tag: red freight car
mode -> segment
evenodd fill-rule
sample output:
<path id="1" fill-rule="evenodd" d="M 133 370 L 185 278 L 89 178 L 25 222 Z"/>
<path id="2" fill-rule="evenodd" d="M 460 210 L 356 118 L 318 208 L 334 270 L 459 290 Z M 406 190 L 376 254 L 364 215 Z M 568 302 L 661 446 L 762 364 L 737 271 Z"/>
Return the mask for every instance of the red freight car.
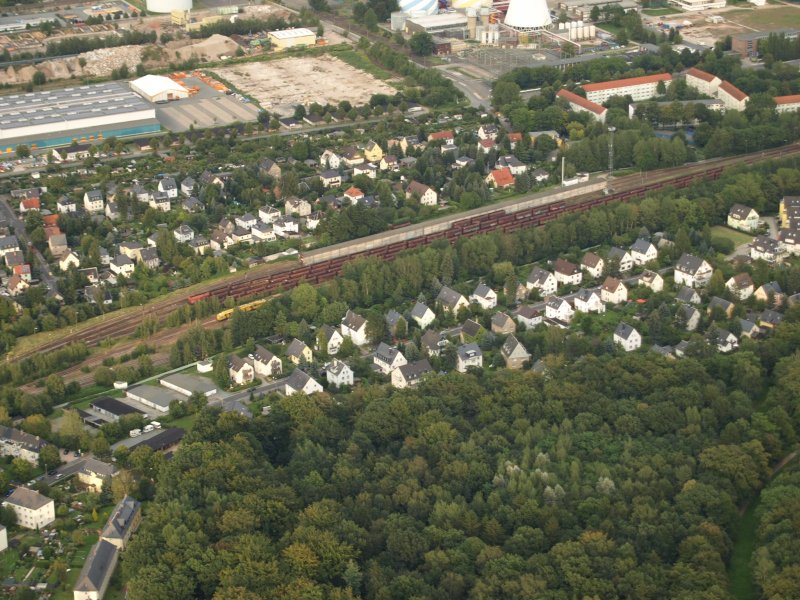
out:
<path id="1" fill-rule="evenodd" d="M 190 295 L 188 298 L 188 303 L 192 305 L 196 303 L 206 299 L 210 297 L 210 292 L 209 291 L 198 294 Z"/>

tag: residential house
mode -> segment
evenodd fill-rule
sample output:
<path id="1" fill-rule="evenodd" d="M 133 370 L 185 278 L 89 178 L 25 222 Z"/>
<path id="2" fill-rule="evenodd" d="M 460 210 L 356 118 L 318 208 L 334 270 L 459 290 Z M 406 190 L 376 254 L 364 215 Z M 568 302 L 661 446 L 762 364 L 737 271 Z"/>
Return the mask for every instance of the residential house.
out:
<path id="1" fill-rule="evenodd" d="M 674 276 L 676 285 L 685 285 L 692 288 L 705 286 L 709 281 L 713 273 L 713 269 L 708 262 L 700 258 L 685 252 L 680 258 L 674 269 Z"/>
<path id="2" fill-rule="evenodd" d="M 344 197 L 349 200 L 351 204 L 356 204 L 360 200 L 362 200 L 365 196 L 364 192 L 355 186 L 352 186 L 344 192 Z"/>
<path id="3" fill-rule="evenodd" d="M 34 465 L 38 464 L 39 454 L 41 450 L 47 443 L 41 438 L 14 428 L 0 425 L 0 456 L 5 456 L 15 458 L 20 458 Z"/>
<path id="4" fill-rule="evenodd" d="M 344 341 L 344 338 L 338 329 L 326 324 L 321 327 L 317 340 L 318 340 L 317 349 L 319 351 L 324 350 L 319 346 L 320 340 L 323 340 L 325 346 L 324 351 L 331 356 L 336 355 L 340 349 Z"/>
<path id="5" fill-rule="evenodd" d="M 122 254 L 115 257 L 108 266 L 113 274 L 128 277 L 133 275 L 135 269 L 134 262 L 128 257 Z"/>
<path id="6" fill-rule="evenodd" d="M 687 304 L 681 304 L 678 308 L 677 318 L 683 325 L 686 330 L 690 332 L 696 330 L 700 323 L 701 317 L 700 311 L 694 306 Z"/>
<path id="7" fill-rule="evenodd" d="M 553 273 L 545 270 L 538 266 L 534 266 L 531 271 L 527 279 L 526 286 L 529 290 L 538 290 L 540 295 L 544 298 L 556 293 L 558 283 Z"/>
<path id="8" fill-rule="evenodd" d="M 531 305 L 523 305 L 517 309 L 516 313 L 517 321 L 527 330 L 532 329 L 543 323 L 543 317 L 540 311 L 536 309 Z"/>
<path id="9" fill-rule="evenodd" d="M 81 263 L 80 259 L 74 251 L 70 250 L 61 255 L 58 260 L 59 268 L 62 272 L 68 271 L 70 267 L 78 268 Z"/>
<path id="10" fill-rule="evenodd" d="M 282 361 L 273 353 L 259 344 L 255 348 L 252 361 L 256 377 L 273 378 L 282 375 Z"/>
<path id="11" fill-rule="evenodd" d="M 630 250 L 630 255 L 635 265 L 642 266 L 658 258 L 658 253 L 656 247 L 648 240 L 640 238 L 635 241 Z"/>
<path id="12" fill-rule="evenodd" d="M 609 262 L 614 263 L 617 265 L 616 271 L 622 273 L 630 271 L 634 265 L 632 256 L 628 252 L 621 248 L 617 247 L 612 247 L 609 252 L 607 257 Z"/>
<path id="13" fill-rule="evenodd" d="M 34 490 L 18 485 L 2 504 L 3 507 L 13 510 L 16 515 L 17 525 L 28 529 L 39 530 L 53 522 L 55 517 L 54 501 Z"/>
<path id="14" fill-rule="evenodd" d="M 314 231 L 318 227 L 322 220 L 324 215 L 320 210 L 312 212 L 304 218 L 305 224 L 305 228 L 310 231 Z"/>
<path id="15" fill-rule="evenodd" d="M 24 254 L 20 251 L 11 251 L 6 253 L 3 257 L 7 267 L 12 269 L 16 266 L 26 264 Z"/>
<path id="16" fill-rule="evenodd" d="M 741 337 L 747 337 L 753 339 L 759 336 L 762 332 L 759 326 L 755 322 L 745 319 L 741 319 L 739 320 L 741 331 Z"/>
<path id="17" fill-rule="evenodd" d="M 745 300 L 754 294 L 754 284 L 751 277 L 748 273 L 740 273 L 728 279 L 726 283 L 726 287 L 734 296 L 740 300 Z"/>
<path id="18" fill-rule="evenodd" d="M 576 265 L 566 260 L 559 258 L 557 258 L 554 264 L 555 279 L 559 285 L 579 285 L 582 280 L 582 270 Z"/>
<path id="19" fill-rule="evenodd" d="M 759 326 L 772 329 L 781 323 L 783 319 L 783 315 L 773 310 L 767 309 L 761 312 L 758 318 L 758 322 Z"/>
<path id="20" fill-rule="evenodd" d="M 98 271 L 97 267 L 89 267 L 91 268 L 78 269 L 78 276 L 84 277 L 88 280 L 90 284 L 95 284 L 99 282 L 98 275 Z"/>
<path id="21" fill-rule="evenodd" d="M 353 177 L 360 175 L 363 175 L 373 180 L 377 178 L 378 168 L 375 164 L 371 163 L 363 163 L 363 164 L 355 166 L 353 170 Z"/>
<path id="22" fill-rule="evenodd" d="M 297 368 L 292 373 L 284 382 L 284 395 L 289 396 L 299 393 L 309 395 L 322 392 L 323 388 L 320 384 L 301 369 Z"/>
<path id="23" fill-rule="evenodd" d="M 721 310 L 729 320 L 732 317 L 735 306 L 733 303 L 718 296 L 713 296 L 710 300 L 708 306 L 707 311 L 710 315 L 715 309 Z"/>
<path id="24" fill-rule="evenodd" d="M 509 142 L 509 145 L 512 150 L 516 148 L 517 144 L 518 144 L 522 141 L 523 135 L 521 132 L 511 132 L 507 134 L 507 138 Z"/>
<path id="25" fill-rule="evenodd" d="M 574 309 L 566 299 L 558 297 L 553 297 L 545 305 L 545 317 L 557 321 L 564 323 L 569 323 L 574 315 Z"/>
<path id="26" fill-rule="evenodd" d="M 443 286 L 440 291 L 437 297 L 436 302 L 441 305 L 444 311 L 449 313 L 456 314 L 463 308 L 468 308 L 469 304 L 466 298 L 461 294 L 452 289 L 447 286 Z"/>
<path id="27" fill-rule="evenodd" d="M 162 212 L 169 212 L 171 209 L 171 200 L 166 192 L 157 191 L 150 197 L 149 204 L 150 207 Z"/>
<path id="28" fill-rule="evenodd" d="M 616 278 L 609 276 L 605 280 L 600 290 L 600 296 L 603 303 L 619 304 L 627 301 L 628 297 L 627 288 L 622 281 Z"/>
<path id="29" fill-rule="evenodd" d="M 181 181 L 180 190 L 182 194 L 188 197 L 193 195 L 197 186 L 195 179 L 190 176 L 188 176 Z"/>
<path id="30" fill-rule="evenodd" d="M 478 140 L 477 147 L 477 151 L 482 154 L 487 154 L 493 151 L 498 151 L 499 147 L 495 140 L 488 139 L 483 140 Z"/>
<path id="31" fill-rule="evenodd" d="M 501 348 L 501 354 L 508 369 L 521 369 L 527 361 L 529 361 L 531 356 L 522 344 L 521 344 L 513 334 L 507 337 Z"/>
<path id="32" fill-rule="evenodd" d="M 542 168 L 537 168 L 531 172 L 530 176 L 533 182 L 538 183 L 542 183 L 547 181 L 550 177 L 550 173 L 546 170 Z"/>
<path id="33" fill-rule="evenodd" d="M 287 359 L 295 365 L 312 363 L 313 355 L 312 350 L 302 341 L 296 338 L 294 338 L 288 347 L 286 353 Z"/>
<path id="34" fill-rule="evenodd" d="M 717 350 L 722 353 L 728 353 L 738 348 L 738 340 L 734 334 L 725 329 L 712 328 L 706 335 L 706 339 L 708 343 L 716 347 Z"/>
<path id="35" fill-rule="evenodd" d="M 456 370 L 460 373 L 466 373 L 470 367 L 477 368 L 481 368 L 483 363 L 483 356 L 480 347 L 475 343 L 470 343 L 458 347 L 456 355 Z"/>
<path id="36" fill-rule="evenodd" d="M 513 187 L 515 183 L 515 178 L 510 169 L 506 167 L 493 169 L 485 179 L 486 184 L 498 189 L 505 189 Z"/>
<path id="37" fill-rule="evenodd" d="M 635 350 L 641 347 L 642 340 L 641 336 L 637 330 L 631 326 L 621 321 L 613 333 L 613 342 L 619 345 L 627 352 Z"/>
<path id="38" fill-rule="evenodd" d="M 375 163 L 380 161 L 383 157 L 383 151 L 381 147 L 377 143 L 371 140 L 365 145 L 364 152 L 364 158 L 369 162 Z"/>
<path id="39" fill-rule="evenodd" d="M 777 281 L 772 281 L 762 285 L 755 291 L 754 295 L 756 300 L 768 303 L 772 303 L 773 306 L 781 306 L 785 300 L 785 295 Z"/>
<path id="40" fill-rule="evenodd" d="M 450 130 L 436 132 L 428 134 L 428 142 L 433 142 L 440 141 L 446 144 L 453 144 L 455 137 L 454 131 Z"/>
<path id="41" fill-rule="evenodd" d="M 354 383 L 354 375 L 352 369 L 344 362 L 334 358 L 331 362 L 326 364 L 324 367 L 328 384 L 337 388 L 340 388 L 344 386 L 352 386 Z"/>
<path id="42" fill-rule="evenodd" d="M 56 207 L 58 212 L 62 214 L 66 214 L 73 213 L 77 212 L 77 203 L 73 198 L 62 197 L 57 200 Z"/>
<path id="43" fill-rule="evenodd" d="M 97 543 L 93 545 L 86 558 L 75 584 L 73 594 L 73 600 L 102 600 L 107 590 L 119 558 L 119 550 L 115 545 L 101 538 Z"/>
<path id="44" fill-rule="evenodd" d="M 248 230 L 255 226 L 258 220 L 252 213 L 246 212 L 245 214 L 238 216 L 234 217 L 234 222 L 237 227 L 243 229 Z"/>
<path id="45" fill-rule="evenodd" d="M 348 168 L 352 168 L 365 162 L 365 157 L 357 148 L 351 147 L 346 147 L 341 153 L 341 162 Z M 329 168 L 335 168 L 337 167 L 329 166 Z"/>
<path id="46" fill-rule="evenodd" d="M 515 333 L 516 329 L 516 324 L 510 316 L 502 312 L 498 312 L 493 315 L 491 319 L 491 331 L 495 333 L 504 334 L 508 334 Z"/>
<path id="47" fill-rule="evenodd" d="M 391 373 L 391 383 L 393 387 L 401 389 L 408 387 L 417 385 L 426 375 L 433 372 L 431 365 L 427 359 L 423 359 L 400 366 Z"/>
<path id="48" fill-rule="evenodd" d="M 234 230 L 230 235 L 231 238 L 234 244 L 238 244 L 242 243 L 251 244 L 252 242 L 252 232 L 248 229 L 237 226 Z"/>
<path id="49" fill-rule="evenodd" d="M 399 164 L 397 156 L 393 155 L 385 155 L 381 160 L 379 164 L 379 168 L 383 171 L 390 171 L 395 172 L 399 170 Z"/>
<path id="50" fill-rule="evenodd" d="M 727 218 L 727 225 L 732 228 L 747 232 L 754 232 L 758 229 L 759 223 L 759 215 L 755 210 L 742 204 L 736 203 L 730 209 Z"/>
<path id="51" fill-rule="evenodd" d="M 696 305 L 701 303 L 701 297 L 699 293 L 694 289 L 689 287 L 684 286 L 676 295 L 676 299 L 681 302 L 689 304 L 694 304 Z"/>
<path id="52" fill-rule="evenodd" d="M 497 304 L 497 296 L 496 292 L 484 283 L 480 283 L 469 297 L 470 303 L 477 303 L 485 310 L 487 310 L 495 308 Z"/>
<path id="53" fill-rule="evenodd" d="M 113 221 L 119 219 L 121 215 L 120 214 L 118 206 L 115 201 L 109 201 L 105 207 L 104 213 L 107 218 Z"/>
<path id="54" fill-rule="evenodd" d="M 198 236 L 189 242 L 188 241 L 188 246 L 193 250 L 196 255 L 205 255 L 206 251 L 210 248 L 210 243 L 208 239 L 203 236 Z"/>
<path id="55" fill-rule="evenodd" d="M 593 278 L 599 278 L 602 274 L 605 267 L 605 261 L 598 255 L 592 252 L 588 252 L 583 255 L 580 267 L 588 273 Z"/>
<path id="56" fill-rule="evenodd" d="M 605 305 L 602 300 L 600 295 L 594 290 L 588 290 L 582 288 L 575 294 L 573 301 L 574 309 L 576 312 L 587 313 L 604 313 L 606 309 Z"/>
<path id="57" fill-rule="evenodd" d="M 170 199 L 174 199 L 178 197 L 179 190 L 177 185 L 175 181 L 172 177 L 167 177 L 160 180 L 157 187 L 158 191 L 164 193 Z"/>
<path id="58" fill-rule="evenodd" d="M 190 226 L 185 224 L 182 224 L 173 231 L 173 235 L 175 239 L 178 243 L 187 243 L 194 239 L 195 235 L 194 230 Z"/>
<path id="59" fill-rule="evenodd" d="M 90 213 L 102 213 L 104 209 L 104 199 L 102 191 L 98 189 L 93 189 L 84 193 L 84 209 Z"/>
<path id="60" fill-rule="evenodd" d="M 368 341 L 366 332 L 367 326 L 367 320 L 363 317 L 350 310 L 348 310 L 341 322 L 341 332 L 344 337 L 350 337 L 354 345 L 359 346 L 365 345 Z"/>
<path id="61" fill-rule="evenodd" d="M 416 197 L 422 206 L 436 206 L 438 200 L 438 196 L 435 190 L 426 185 L 413 180 L 406 189 L 406 198 Z"/>
<path id="62" fill-rule="evenodd" d="M 4 257 L 8 254 L 12 252 L 20 252 L 20 248 L 18 240 L 15 235 L 7 235 L 3 236 L 0 236 L 0 257 Z M 66 238 L 64 241 L 66 245 Z"/>
<path id="63" fill-rule="evenodd" d="M 153 270 L 158 269 L 161 263 L 158 254 L 157 249 L 153 247 L 147 247 L 149 248 L 142 249 L 139 255 L 139 262 L 147 268 Z"/>
<path id="64" fill-rule="evenodd" d="M 133 186 L 131 191 L 134 197 L 140 202 L 145 203 L 149 203 L 152 195 L 143 185 L 137 183 Z"/>
<path id="65" fill-rule="evenodd" d="M 413 308 L 410 314 L 411 317 L 417 324 L 423 330 L 429 326 L 435 319 L 436 315 L 426 304 L 418 301 Z"/>
<path id="66" fill-rule="evenodd" d="M 19 213 L 23 215 L 29 212 L 39 212 L 41 208 L 41 203 L 39 198 L 25 198 L 20 201 L 19 206 Z"/>
<path id="67" fill-rule="evenodd" d="M 429 356 L 436 356 L 440 355 L 442 348 L 448 343 L 439 332 L 428 330 L 420 337 L 420 349 Z"/>
<path id="68" fill-rule="evenodd" d="M 276 222 L 282 216 L 279 210 L 274 207 L 270 206 L 266 206 L 259 209 L 259 218 L 263 223 L 268 224 L 272 224 Z"/>
<path id="69" fill-rule="evenodd" d="M 281 167 L 273 160 L 265 156 L 258 164 L 260 177 L 268 176 L 278 180 L 282 174 Z"/>
<path id="70" fill-rule="evenodd" d="M 750 245 L 750 256 L 752 260 L 763 260 L 771 264 L 778 264 L 783 262 L 784 252 L 779 241 L 765 236 L 756 236 Z"/>
<path id="71" fill-rule="evenodd" d="M 311 204 L 305 200 L 294 197 L 290 197 L 285 200 L 284 209 L 284 215 L 292 215 L 296 214 L 301 217 L 308 216 L 312 210 Z"/>
<path id="72" fill-rule="evenodd" d="M 457 158 L 453 164 L 453 169 L 455 170 L 471 166 L 475 163 L 474 159 L 467 156 L 462 156 Z"/>
<path id="73" fill-rule="evenodd" d="M 483 124 L 478 130 L 477 135 L 480 140 L 495 140 L 498 135 L 498 127 L 493 124 Z"/>
<path id="74" fill-rule="evenodd" d="M 378 346 L 373 357 L 373 364 L 377 370 L 387 375 L 396 369 L 404 365 L 408 362 L 402 353 L 395 347 L 390 346 L 382 341 Z"/>
<path id="75" fill-rule="evenodd" d="M 283 216 L 278 219 L 272 224 L 273 230 L 276 236 L 285 237 L 299 233 L 299 221 L 291 216 Z"/>
<path id="76" fill-rule="evenodd" d="M 30 286 L 30 284 L 18 275 L 12 275 L 8 280 L 6 284 L 6 288 L 11 296 L 15 297 L 20 295 L 26 291 Z"/>
<path id="77" fill-rule="evenodd" d="M 320 155 L 319 162 L 321 167 L 325 169 L 333 170 L 337 170 L 340 168 L 341 160 L 340 156 L 331 150 L 327 149 Z"/>
<path id="78" fill-rule="evenodd" d="M 115 465 L 103 462 L 94 458 L 88 457 L 83 460 L 83 465 L 77 473 L 78 480 L 94 493 L 99 493 L 105 488 L 110 491 L 111 479 L 118 474 L 118 469 Z"/>
<path id="79" fill-rule="evenodd" d="M 388 329 L 392 336 L 395 336 L 397 331 L 397 327 L 401 319 L 404 320 L 401 314 L 394 309 L 390 309 L 386 315 L 385 319 Z"/>
<path id="80" fill-rule="evenodd" d="M 470 340 L 475 340 L 485 332 L 484 326 L 472 319 L 468 319 L 461 325 L 461 339 L 465 341 Z"/>
<path id="81" fill-rule="evenodd" d="M 328 188 L 337 187 L 342 184 L 342 177 L 338 170 L 329 169 L 320 173 L 319 177 L 322 183 L 323 187 Z"/>
<path id="82" fill-rule="evenodd" d="M 242 358 L 235 354 L 231 354 L 228 358 L 229 375 L 231 380 L 236 386 L 252 383 L 255 377 L 255 372 L 253 366 L 250 361 Z"/>
<path id="83" fill-rule="evenodd" d="M 119 248 L 120 254 L 125 256 L 129 258 L 134 261 L 138 260 L 140 251 L 142 250 L 144 246 L 138 242 L 124 242 L 119 244 Z"/>
<path id="84" fill-rule="evenodd" d="M 512 175 L 517 176 L 527 172 L 527 166 L 523 163 L 514 155 L 506 155 L 498 158 L 496 165 L 499 168 L 508 168 Z"/>
<path id="85" fill-rule="evenodd" d="M 644 270 L 638 278 L 638 284 L 649 288 L 654 292 L 662 292 L 664 285 L 664 281 L 662 276 L 657 272 L 649 270 Z M 690 287 L 685 289 L 691 289 Z M 695 294 L 694 290 L 692 290 Z"/>

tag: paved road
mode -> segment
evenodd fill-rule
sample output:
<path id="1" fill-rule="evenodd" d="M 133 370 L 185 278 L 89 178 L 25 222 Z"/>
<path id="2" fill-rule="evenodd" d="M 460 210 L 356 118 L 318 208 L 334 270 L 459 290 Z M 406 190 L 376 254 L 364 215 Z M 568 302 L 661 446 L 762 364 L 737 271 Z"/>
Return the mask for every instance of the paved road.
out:
<path id="1" fill-rule="evenodd" d="M 49 485 L 73 475 L 82 469 L 86 461 L 87 456 L 84 455 L 79 458 L 72 460 L 66 464 L 62 465 L 56 469 L 57 474 L 52 476 L 48 475 L 44 476 L 41 481 Z M 66 460 L 68 458 L 62 455 L 62 460 Z M 69 457 L 71 458 L 72 454 L 70 453 Z"/>
<path id="2" fill-rule="evenodd" d="M 48 296 L 53 297 L 57 295 L 58 291 L 57 282 L 51 271 L 49 266 L 40 251 L 33 246 L 26 230 L 24 222 L 20 220 L 15 210 L 11 207 L 8 196 L 2 196 L 0 199 L 0 211 L 3 215 L 14 228 L 14 232 L 21 244 L 31 248 L 38 266 L 41 279 L 46 284 Z"/>

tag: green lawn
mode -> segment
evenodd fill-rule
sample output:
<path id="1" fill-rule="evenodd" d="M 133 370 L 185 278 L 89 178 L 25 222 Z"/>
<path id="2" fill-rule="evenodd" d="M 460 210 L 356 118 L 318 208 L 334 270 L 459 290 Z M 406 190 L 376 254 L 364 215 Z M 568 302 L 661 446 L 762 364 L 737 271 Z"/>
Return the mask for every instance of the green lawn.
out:
<path id="1" fill-rule="evenodd" d="M 737 526 L 736 539 L 732 553 L 729 569 L 729 577 L 731 590 L 736 600 L 750 600 L 756 598 L 755 590 L 753 585 L 752 572 L 750 561 L 755 547 L 755 530 L 758 523 L 754 512 L 759 502 L 753 502 L 742 518 Z"/>
<path id="2" fill-rule="evenodd" d="M 643 9 L 642 12 L 643 13 L 650 16 L 661 16 L 665 15 L 676 14 L 685 12 L 679 8 L 675 7 L 664 7 L 662 8 Z"/>
<path id="3" fill-rule="evenodd" d="M 757 9 L 751 8 L 732 11 L 725 13 L 725 19 L 729 21 L 751 27 L 760 30 L 771 30 L 783 28 L 795 28 L 800 27 L 800 10 L 793 6 L 775 6 L 777 7 L 761 8 Z"/>
<path id="4" fill-rule="evenodd" d="M 737 247 L 743 244 L 751 243 L 753 236 L 732 229 L 724 226 L 715 226 L 711 228 L 711 235 L 728 239 L 732 241 Z"/>

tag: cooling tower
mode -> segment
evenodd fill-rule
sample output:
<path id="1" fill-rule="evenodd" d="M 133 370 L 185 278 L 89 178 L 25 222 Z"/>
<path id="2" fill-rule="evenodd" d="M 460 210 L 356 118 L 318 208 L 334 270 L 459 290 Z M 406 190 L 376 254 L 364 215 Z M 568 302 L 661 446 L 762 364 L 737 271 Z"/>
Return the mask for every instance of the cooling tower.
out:
<path id="1" fill-rule="evenodd" d="M 510 0 L 509 7 L 505 19 L 504 24 L 512 28 L 520 30 L 528 30 L 541 29 L 549 26 L 552 22 L 549 9 L 545 0 Z"/>
<path id="2" fill-rule="evenodd" d="M 419 14 L 423 13 L 427 15 L 435 14 L 438 10 L 438 0 L 399 0 L 399 7 L 402 12 Z"/>

